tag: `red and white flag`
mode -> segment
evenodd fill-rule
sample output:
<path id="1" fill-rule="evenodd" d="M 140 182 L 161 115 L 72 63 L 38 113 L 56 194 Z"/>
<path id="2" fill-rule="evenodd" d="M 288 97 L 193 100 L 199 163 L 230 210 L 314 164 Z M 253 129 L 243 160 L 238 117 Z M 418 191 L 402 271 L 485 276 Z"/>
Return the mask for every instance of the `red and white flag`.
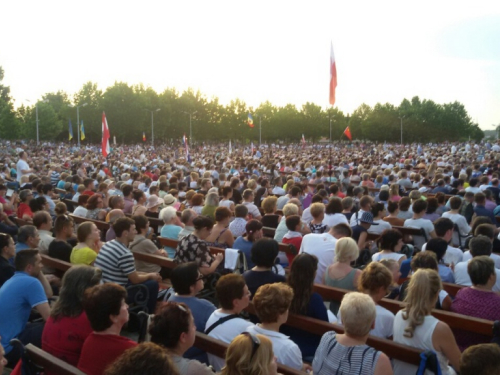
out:
<path id="1" fill-rule="evenodd" d="M 108 125 L 105 114 L 103 111 L 102 118 L 102 153 L 104 157 L 107 157 L 110 152 L 110 148 L 109 141 L 110 135 Z"/>
<path id="2" fill-rule="evenodd" d="M 336 65 L 333 47 L 333 43 L 331 43 L 331 47 L 330 66 L 330 80 L 329 97 L 329 101 L 331 105 L 335 105 L 335 92 L 337 85 L 337 76 Z"/>

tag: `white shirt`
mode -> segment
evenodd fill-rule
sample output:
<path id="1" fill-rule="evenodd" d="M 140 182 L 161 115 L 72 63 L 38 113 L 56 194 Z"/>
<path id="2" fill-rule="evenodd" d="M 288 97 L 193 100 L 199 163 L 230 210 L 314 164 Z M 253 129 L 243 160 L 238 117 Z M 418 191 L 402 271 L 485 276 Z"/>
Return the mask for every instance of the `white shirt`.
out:
<path id="1" fill-rule="evenodd" d="M 491 253 L 490 258 L 494 261 L 495 265 L 495 269 L 496 268 L 500 269 L 500 256 L 494 253 Z M 472 256 L 470 252 L 471 251 L 467 251 L 463 253 L 463 257 L 462 261 L 465 262 L 470 261 L 468 260 L 472 259 Z"/>
<path id="2" fill-rule="evenodd" d="M 451 220 L 455 225 L 456 223 L 462 236 L 464 236 L 468 235 L 471 229 L 464 216 L 461 215 L 457 213 L 456 214 L 448 212 L 446 212 L 442 214 L 442 218 L 447 218 Z"/>
<path id="3" fill-rule="evenodd" d="M 17 178 L 16 178 L 18 182 L 21 182 L 21 177 L 25 175 L 29 176 L 31 174 L 29 173 L 23 173 L 23 171 L 26 171 L 30 169 L 30 168 L 27 162 L 22 159 L 20 159 L 17 163 Z"/>
<path id="4" fill-rule="evenodd" d="M 453 263 L 455 265 L 461 262 L 467 260 L 465 259 L 464 258 L 464 253 L 458 248 L 453 247 L 449 245 L 448 246 L 446 252 L 443 258 L 444 263 L 449 264 Z M 425 252 L 427 243 L 423 245 L 421 250 Z M 473 257 L 471 256 L 469 259 Z M 500 258 L 499 256 L 499 260 L 500 262 Z"/>
<path id="5" fill-rule="evenodd" d="M 308 225 L 309 225 L 313 218 L 310 212 L 311 208 L 309 207 L 303 211 L 302 218 L 301 218 L 304 223 Z"/>
<path id="6" fill-rule="evenodd" d="M 432 222 L 430 220 L 421 218 L 419 219 L 409 219 L 405 220 L 404 225 L 404 227 L 409 227 L 413 228 L 422 229 L 424 230 L 427 237 L 427 239 L 431 239 L 431 237 L 430 233 L 434 231 L 434 226 Z M 421 248 L 425 240 L 422 236 L 414 236 L 415 244 L 417 247 Z"/>
<path id="7" fill-rule="evenodd" d="M 323 219 L 322 224 L 326 225 L 331 228 L 332 228 L 338 224 L 344 223 L 345 224 L 349 225 L 349 223 L 345 215 L 340 213 L 337 213 L 333 214 L 325 214 Z"/>
<path id="8" fill-rule="evenodd" d="M 394 314 L 385 308 L 379 305 L 376 305 L 376 315 L 375 324 L 374 328 L 370 330 L 370 335 L 386 339 L 393 336 Z M 337 316 L 338 324 L 342 325 L 340 309 Z"/>
<path id="9" fill-rule="evenodd" d="M 256 205 L 251 202 L 243 202 L 243 206 L 244 205 L 247 207 L 248 211 L 248 213 L 252 215 L 254 219 L 255 219 L 262 216 L 259 210 Z"/>
<path id="10" fill-rule="evenodd" d="M 254 325 L 247 329 L 248 332 L 254 334 L 259 334 L 264 335 L 269 338 L 272 342 L 273 351 L 278 363 L 291 367 L 300 371 L 303 365 L 302 360 L 302 354 L 298 346 L 287 336 L 281 333 L 264 329 L 258 325 Z"/>
<path id="11" fill-rule="evenodd" d="M 469 261 L 465 261 L 457 264 L 454 269 L 455 283 L 459 285 L 472 286 L 472 283 L 469 275 L 467 269 Z M 495 268 L 496 277 L 497 279 L 495 284 L 492 289 L 495 292 L 500 292 L 500 269 Z"/>
<path id="12" fill-rule="evenodd" d="M 381 219 L 379 220 L 374 220 L 374 223 L 378 223 L 378 225 L 373 225 L 368 229 L 368 233 L 377 234 L 382 234 L 385 230 L 390 229 L 392 229 L 392 227 L 390 223 Z"/>
<path id="13" fill-rule="evenodd" d="M 249 327 L 254 325 L 250 322 L 241 318 L 234 318 L 219 325 L 210 332 L 209 336 L 229 344 L 235 337 L 243 332 L 247 331 Z M 215 356 L 211 354 L 208 354 L 208 358 L 210 365 L 212 365 L 217 372 L 219 372 L 225 364 L 224 359 Z M 220 319 L 230 315 L 221 312 L 220 309 L 213 312 L 207 321 L 205 328 L 205 330 Z"/>
<path id="14" fill-rule="evenodd" d="M 328 266 L 329 266 L 334 262 L 336 239 L 330 233 L 324 233 L 322 234 L 308 234 L 303 237 L 299 253 L 306 253 L 314 255 L 318 258 L 318 267 L 314 283 L 323 284 L 323 276 Z"/>
<path id="15" fill-rule="evenodd" d="M 350 220 L 350 226 L 352 227 L 356 225 L 359 225 L 359 218 L 360 220 L 364 212 L 368 212 L 361 209 L 358 209 L 360 210 L 356 213 L 353 213 Z"/>

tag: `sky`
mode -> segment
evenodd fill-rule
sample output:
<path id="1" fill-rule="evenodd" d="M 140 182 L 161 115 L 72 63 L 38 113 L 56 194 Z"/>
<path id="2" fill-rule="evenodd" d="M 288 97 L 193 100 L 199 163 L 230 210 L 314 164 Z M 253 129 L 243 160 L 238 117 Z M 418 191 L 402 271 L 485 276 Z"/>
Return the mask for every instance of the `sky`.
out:
<path id="1" fill-rule="evenodd" d="M 330 42 L 334 46 L 338 81 L 335 106 L 345 113 L 352 113 L 362 102 L 372 106 L 378 102 L 399 105 L 403 99 L 417 96 L 440 103 L 458 101 L 464 104 L 471 118 L 487 131 L 500 121 L 500 1 L 384 1 L 296 1 L 292 0 L 216 1 L 117 1 L 113 0 L 65 1 L 27 1 L 4 1 L 0 9 L 0 64 L 5 72 L 4 84 L 10 86 L 16 107 L 40 100 L 43 94 L 62 90 L 73 96 L 87 81 L 96 82 L 102 91 L 119 81 L 150 86 L 158 92 L 172 86 L 181 92 L 190 87 L 199 90 L 209 98 L 216 96 L 224 105 L 237 97 L 254 107 L 267 100 L 276 105 L 315 103 L 326 109 L 328 104 Z"/>

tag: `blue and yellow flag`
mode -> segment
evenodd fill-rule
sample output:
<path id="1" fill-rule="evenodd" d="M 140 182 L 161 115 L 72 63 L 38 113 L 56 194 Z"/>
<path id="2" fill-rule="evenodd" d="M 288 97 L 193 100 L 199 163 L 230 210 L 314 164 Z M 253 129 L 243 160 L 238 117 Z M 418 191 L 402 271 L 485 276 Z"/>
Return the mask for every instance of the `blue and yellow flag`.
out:
<path id="1" fill-rule="evenodd" d="M 81 122 L 81 127 L 80 131 L 81 135 L 81 139 L 82 141 L 85 140 L 85 135 L 84 128 L 83 119 Z"/>
<path id="2" fill-rule="evenodd" d="M 248 125 L 252 128 L 254 127 L 253 118 L 251 114 L 252 113 L 248 113 Z"/>
<path id="3" fill-rule="evenodd" d="M 71 119 L 69 119 L 69 140 L 72 140 L 73 138 L 73 133 Z"/>

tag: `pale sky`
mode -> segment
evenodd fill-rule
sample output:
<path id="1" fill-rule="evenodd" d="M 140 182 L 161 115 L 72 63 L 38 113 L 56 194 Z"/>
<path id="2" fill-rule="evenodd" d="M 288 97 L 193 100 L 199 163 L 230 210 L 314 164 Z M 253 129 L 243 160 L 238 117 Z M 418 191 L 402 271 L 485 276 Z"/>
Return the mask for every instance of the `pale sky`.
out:
<path id="1" fill-rule="evenodd" d="M 398 105 L 402 99 L 417 96 L 443 103 L 457 100 L 464 104 L 470 116 L 485 130 L 500 122 L 500 1 L 343 1 L 237 1 L 113 1 L 37 1 L 22 1 L 3 1 L 0 10 L 0 64 L 5 70 L 4 84 L 9 85 L 16 106 L 39 100 L 44 93 L 63 90 L 72 96 L 88 81 L 96 82 L 103 91 L 116 81 L 151 86 L 159 93 L 169 86 L 181 91 L 191 87 L 210 97 L 217 96 L 223 105 L 238 97 L 254 108 L 267 99 L 276 105 L 294 104 L 298 107 L 309 101 L 327 108 L 328 97 L 330 41 L 334 43 L 338 80 L 336 107 L 349 114 L 361 104 L 390 103 Z"/>

